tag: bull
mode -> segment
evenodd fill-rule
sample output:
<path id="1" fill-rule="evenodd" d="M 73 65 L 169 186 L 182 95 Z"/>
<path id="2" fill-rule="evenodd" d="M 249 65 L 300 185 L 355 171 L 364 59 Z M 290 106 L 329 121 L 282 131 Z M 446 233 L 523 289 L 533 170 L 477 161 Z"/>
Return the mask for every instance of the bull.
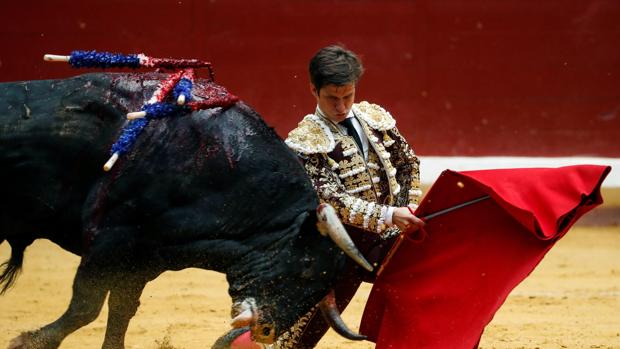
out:
<path id="1" fill-rule="evenodd" d="M 110 147 L 126 122 L 125 114 L 140 108 L 162 78 L 160 73 L 136 74 L 88 74 L 67 79 L 9 83 L 0 84 L 0 206 L 0 242 L 7 240 L 13 251 L 0 277 L 3 293 L 13 283 L 22 263 L 25 248 L 38 238 L 46 238 L 81 257 L 72 288 L 72 298 L 66 311 L 55 321 L 39 329 L 24 333 L 12 341 L 10 348 L 57 348 L 65 337 L 97 317 L 109 292 L 109 312 L 103 348 L 123 348 L 128 323 L 137 310 L 141 293 L 146 284 L 165 271 L 192 267 L 210 269 L 226 274 L 233 303 L 232 322 L 235 327 L 249 327 L 255 340 L 269 344 L 325 296 L 337 280 L 347 261 L 344 251 L 361 263 L 366 263 L 338 222 L 331 207 L 321 206 L 306 174 L 296 157 L 254 110 L 240 101 L 227 108 L 211 108 L 151 122 L 131 149 L 110 172 L 102 172 L 101 165 L 106 161 Z M 209 81 L 197 80 L 195 84 L 201 90 L 222 88 Z M 355 337 L 347 328 L 337 328 L 339 333 Z M 336 315 L 332 323 L 341 324 Z M 339 247 L 324 235 L 329 234 Z"/>

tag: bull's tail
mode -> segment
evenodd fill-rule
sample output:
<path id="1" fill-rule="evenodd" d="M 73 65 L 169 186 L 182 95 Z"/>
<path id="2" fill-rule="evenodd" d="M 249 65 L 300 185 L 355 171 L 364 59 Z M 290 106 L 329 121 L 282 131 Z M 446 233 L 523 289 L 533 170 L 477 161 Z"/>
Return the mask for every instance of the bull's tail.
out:
<path id="1" fill-rule="evenodd" d="M 28 245 L 21 244 L 17 243 L 18 244 L 11 244 L 11 257 L 6 261 L 0 265 L 1 274 L 0 275 L 0 295 L 4 294 L 14 283 L 17 278 L 22 267 L 24 256 L 24 251 Z"/>

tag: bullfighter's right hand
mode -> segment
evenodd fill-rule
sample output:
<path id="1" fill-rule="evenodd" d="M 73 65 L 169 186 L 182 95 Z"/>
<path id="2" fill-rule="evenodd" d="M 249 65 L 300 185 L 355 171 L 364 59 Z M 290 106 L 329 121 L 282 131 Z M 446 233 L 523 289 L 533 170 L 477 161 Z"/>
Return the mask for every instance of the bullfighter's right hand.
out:
<path id="1" fill-rule="evenodd" d="M 423 220 L 412 214 L 408 207 L 399 207 L 395 208 L 392 217 L 392 223 L 400 229 L 402 233 L 411 233 L 418 230 L 426 224 Z"/>

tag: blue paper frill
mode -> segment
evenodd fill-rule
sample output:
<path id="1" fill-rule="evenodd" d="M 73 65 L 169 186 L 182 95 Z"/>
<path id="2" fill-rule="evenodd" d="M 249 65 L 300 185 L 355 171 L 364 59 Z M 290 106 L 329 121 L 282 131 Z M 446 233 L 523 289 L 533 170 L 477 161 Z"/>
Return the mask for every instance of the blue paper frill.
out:
<path id="1" fill-rule="evenodd" d="M 69 63 L 75 68 L 99 68 L 122 67 L 136 68 L 140 67 L 140 60 L 137 54 L 126 55 L 104 52 L 98 52 L 93 50 L 91 51 L 73 51 L 70 56 Z"/>

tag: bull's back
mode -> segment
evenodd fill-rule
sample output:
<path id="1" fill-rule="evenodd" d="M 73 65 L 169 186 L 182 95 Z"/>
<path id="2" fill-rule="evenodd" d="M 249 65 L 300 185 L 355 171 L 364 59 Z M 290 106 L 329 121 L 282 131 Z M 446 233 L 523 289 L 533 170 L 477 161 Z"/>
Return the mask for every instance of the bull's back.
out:
<path id="1" fill-rule="evenodd" d="M 245 235 L 250 236 L 258 231 L 274 231 L 287 227 L 299 214 L 317 207 L 316 196 L 304 171 L 295 156 L 255 111 L 240 102 L 228 109 L 214 108 L 151 121 L 128 152 L 122 156 L 110 173 L 102 172 L 102 165 L 109 156 L 109 149 L 122 130 L 126 112 L 137 110 L 151 94 L 162 76 L 157 74 L 90 74 L 68 79 L 0 84 L 0 130 L 0 166 L 4 169 L 0 174 L 0 202 L 4 222 L 13 231 L 42 232 L 41 237 L 52 238 L 50 234 L 67 234 L 56 239 L 76 242 L 83 224 L 130 224 L 145 230 L 147 234 L 167 234 L 172 229 L 191 239 L 216 232 L 223 237 Z M 113 218 L 101 221 L 92 217 L 103 215 Z M 197 79 L 196 85 L 207 83 Z"/>

